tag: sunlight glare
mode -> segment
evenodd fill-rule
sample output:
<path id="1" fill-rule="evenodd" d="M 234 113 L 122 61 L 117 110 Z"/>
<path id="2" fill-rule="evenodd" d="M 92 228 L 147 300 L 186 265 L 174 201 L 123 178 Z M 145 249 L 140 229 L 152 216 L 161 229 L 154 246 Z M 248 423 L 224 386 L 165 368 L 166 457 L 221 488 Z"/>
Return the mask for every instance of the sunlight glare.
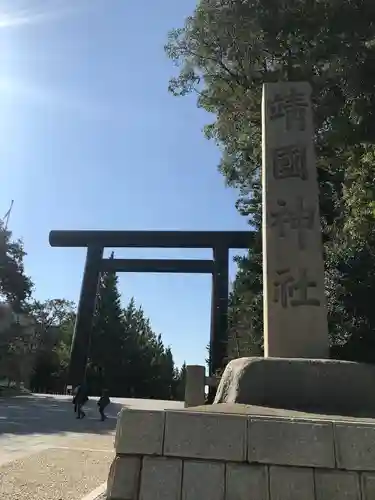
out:
<path id="1" fill-rule="evenodd" d="M 32 58 L 32 54 L 26 53 L 24 44 L 19 51 L 17 40 L 17 33 L 12 30 L 31 25 L 59 21 L 68 15 L 74 15 L 83 10 L 87 12 L 88 8 L 93 7 L 93 2 L 88 0 L 75 0 L 71 2 L 64 0 L 57 0 L 48 2 L 37 0 L 0 0 L 0 99 L 3 110 L 1 119 L 5 120 L 4 113 L 4 105 L 10 106 L 27 104 L 36 105 L 46 110 L 59 111 L 71 113 L 78 113 L 80 117 L 87 119 L 102 120 L 108 118 L 108 107 L 96 101 L 92 101 L 86 96 L 76 95 L 73 89 L 69 90 L 58 86 L 50 89 L 38 76 L 25 72 L 19 61 L 24 57 Z M 11 117 L 7 116 L 6 121 Z"/>

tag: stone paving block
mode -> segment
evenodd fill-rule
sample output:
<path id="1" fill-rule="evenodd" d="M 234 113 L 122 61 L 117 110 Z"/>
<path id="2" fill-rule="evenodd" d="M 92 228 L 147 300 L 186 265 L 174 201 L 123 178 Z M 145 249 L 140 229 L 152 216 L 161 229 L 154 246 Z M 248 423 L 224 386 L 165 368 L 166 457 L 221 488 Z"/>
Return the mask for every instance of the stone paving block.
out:
<path id="1" fill-rule="evenodd" d="M 137 500 L 139 479 L 140 473 L 141 459 L 138 457 L 125 456 L 127 457 L 116 457 L 111 464 L 107 485 L 107 496 L 108 500 Z"/>
<path id="2" fill-rule="evenodd" d="M 139 500 L 180 500 L 181 496 L 182 466 L 182 460 L 172 458 L 158 457 L 144 457 L 141 475 L 141 483 Z"/>
<path id="3" fill-rule="evenodd" d="M 225 463 L 203 461 L 199 462 L 191 461 L 184 461 L 183 467 L 182 500 L 224 500 Z"/>
<path id="4" fill-rule="evenodd" d="M 225 495 L 225 500 L 269 500 L 268 483 L 268 472 L 266 466 L 251 465 L 245 464 L 239 464 L 227 463 L 226 468 Z"/>
<path id="5" fill-rule="evenodd" d="M 187 411 L 179 412 L 167 412 L 166 415 L 164 449 L 164 455 L 191 458 L 213 459 L 233 461 L 246 461 L 246 455 L 247 419 L 245 416 L 221 414 L 194 413 Z"/>
<path id="6" fill-rule="evenodd" d="M 280 466 L 271 466 L 269 470 L 270 478 L 270 500 L 315 500 L 314 489 L 314 480 L 313 469 L 307 468 L 288 467 Z"/>
<path id="7" fill-rule="evenodd" d="M 362 500 L 374 500 L 375 498 L 375 475 L 373 474 L 363 474 L 362 477 L 362 488 L 363 496 Z"/>
<path id="8" fill-rule="evenodd" d="M 165 411 L 132 410 L 123 409 L 119 416 L 116 429 L 115 448 L 117 454 L 162 455 L 165 415 Z"/>
<path id="9" fill-rule="evenodd" d="M 358 425 L 349 423 L 347 424 L 336 424 L 334 428 L 336 452 L 337 467 L 341 469 L 354 470 L 371 471 L 375 470 L 375 427 L 372 425 Z"/>
<path id="10" fill-rule="evenodd" d="M 333 433 L 332 423 L 269 419 L 255 418 L 250 420 L 248 435 L 248 462 L 254 462 L 281 465 L 334 468 L 335 464 Z"/>
<path id="11" fill-rule="evenodd" d="M 361 500 L 361 496 L 359 480 L 359 476 L 356 472 L 334 471 L 315 470 L 315 488 L 316 500 Z"/>

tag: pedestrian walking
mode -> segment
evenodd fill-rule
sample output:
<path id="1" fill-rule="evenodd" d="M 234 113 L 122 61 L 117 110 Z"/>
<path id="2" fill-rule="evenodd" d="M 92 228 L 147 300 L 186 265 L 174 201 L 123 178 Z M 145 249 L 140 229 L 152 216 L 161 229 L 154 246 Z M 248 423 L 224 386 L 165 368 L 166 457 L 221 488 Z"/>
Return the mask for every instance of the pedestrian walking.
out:
<path id="1" fill-rule="evenodd" d="M 110 404 L 110 399 L 108 395 L 108 391 L 105 389 L 104 389 L 100 398 L 98 401 L 98 407 L 101 419 L 101 421 L 102 421 L 106 420 L 107 416 L 104 413 L 105 408 Z"/>
<path id="2" fill-rule="evenodd" d="M 79 390 L 80 386 L 79 385 L 75 387 L 74 388 L 72 391 L 73 399 L 72 397 L 72 402 L 74 406 L 74 412 L 77 413 L 77 401 L 76 396 Z"/>
<path id="3" fill-rule="evenodd" d="M 85 413 L 82 409 L 84 405 L 88 400 L 87 392 L 84 386 L 80 385 L 74 390 L 75 394 L 73 398 L 74 410 L 76 414 L 77 412 L 77 419 L 82 419 L 85 417 Z"/>

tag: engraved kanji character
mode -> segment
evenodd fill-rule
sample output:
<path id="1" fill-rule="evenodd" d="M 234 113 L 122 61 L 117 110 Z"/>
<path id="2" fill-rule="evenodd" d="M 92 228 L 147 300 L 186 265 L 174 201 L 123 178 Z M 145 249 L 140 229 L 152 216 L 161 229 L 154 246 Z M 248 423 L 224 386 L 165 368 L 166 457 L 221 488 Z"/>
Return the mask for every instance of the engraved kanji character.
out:
<path id="1" fill-rule="evenodd" d="M 281 207 L 279 211 L 269 213 L 272 219 L 271 226 L 277 228 L 279 237 L 285 237 L 285 225 L 289 224 L 290 229 L 297 231 L 299 250 L 306 250 L 306 230 L 312 230 L 313 228 L 315 216 L 315 207 L 305 207 L 303 198 L 298 196 L 295 208 L 289 208 L 284 200 L 278 200 L 277 204 Z"/>
<path id="2" fill-rule="evenodd" d="M 308 180 L 308 175 L 306 161 L 306 146 L 296 145 L 293 145 L 276 148 L 274 149 L 272 154 L 273 158 L 273 173 L 276 180 L 298 177 L 303 180 Z"/>
<path id="3" fill-rule="evenodd" d="M 278 278 L 274 282 L 274 303 L 280 303 L 285 310 L 289 305 L 293 307 L 306 306 L 320 306 L 320 300 L 315 298 L 309 298 L 308 296 L 309 288 L 317 288 L 317 282 L 313 280 L 308 279 L 306 268 L 299 269 L 299 278 L 296 280 L 290 273 L 290 269 L 285 269 L 277 271 Z"/>
<path id="4" fill-rule="evenodd" d="M 304 131 L 306 128 L 306 113 L 309 105 L 307 97 L 303 92 L 298 92 L 293 86 L 287 95 L 276 94 L 274 97 L 269 103 L 268 107 L 269 109 L 269 117 L 271 121 L 285 117 L 286 123 L 286 130 L 291 130 L 294 126 L 295 123 L 297 123 L 300 131 Z"/>

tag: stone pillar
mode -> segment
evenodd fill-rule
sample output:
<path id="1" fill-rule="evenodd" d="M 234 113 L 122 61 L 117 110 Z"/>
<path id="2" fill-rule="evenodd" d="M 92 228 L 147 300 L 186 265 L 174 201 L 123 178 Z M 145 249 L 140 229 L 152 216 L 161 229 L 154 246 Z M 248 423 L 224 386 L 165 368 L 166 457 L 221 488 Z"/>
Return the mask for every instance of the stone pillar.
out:
<path id="1" fill-rule="evenodd" d="M 214 262 L 214 268 L 212 292 L 211 332 L 211 345 L 210 360 L 209 375 L 212 376 L 218 371 L 224 368 L 227 356 L 228 342 L 228 309 L 229 287 L 229 251 L 227 247 L 223 246 L 213 248 Z"/>
<path id="2" fill-rule="evenodd" d="M 74 387 L 84 382 L 92 329 L 96 302 L 96 298 L 100 274 L 101 265 L 103 254 L 103 247 L 90 246 L 87 250 L 87 254 L 78 307 L 73 337 L 68 376 L 68 384 Z"/>
<path id="3" fill-rule="evenodd" d="M 324 358 L 328 356 L 328 331 L 324 287 L 324 269 L 319 211 L 319 197 L 313 139 L 314 135 L 310 97 L 311 93 L 310 84 L 303 82 L 281 82 L 264 85 L 262 107 L 262 140 L 263 228 L 263 276 L 264 298 L 264 344 L 266 357 L 292 357 Z"/>
<path id="4" fill-rule="evenodd" d="M 229 288 L 229 251 L 228 247 L 222 245 L 213 248 L 214 266 L 214 271 L 212 279 L 211 325 L 209 363 L 209 376 L 214 376 L 225 367 L 228 350 L 228 310 Z M 213 402 L 217 387 L 209 386 L 208 401 Z"/>
<path id="5" fill-rule="evenodd" d="M 186 368 L 185 393 L 185 407 L 196 406 L 200 406 L 205 404 L 205 367 L 198 365 L 187 365 Z"/>

